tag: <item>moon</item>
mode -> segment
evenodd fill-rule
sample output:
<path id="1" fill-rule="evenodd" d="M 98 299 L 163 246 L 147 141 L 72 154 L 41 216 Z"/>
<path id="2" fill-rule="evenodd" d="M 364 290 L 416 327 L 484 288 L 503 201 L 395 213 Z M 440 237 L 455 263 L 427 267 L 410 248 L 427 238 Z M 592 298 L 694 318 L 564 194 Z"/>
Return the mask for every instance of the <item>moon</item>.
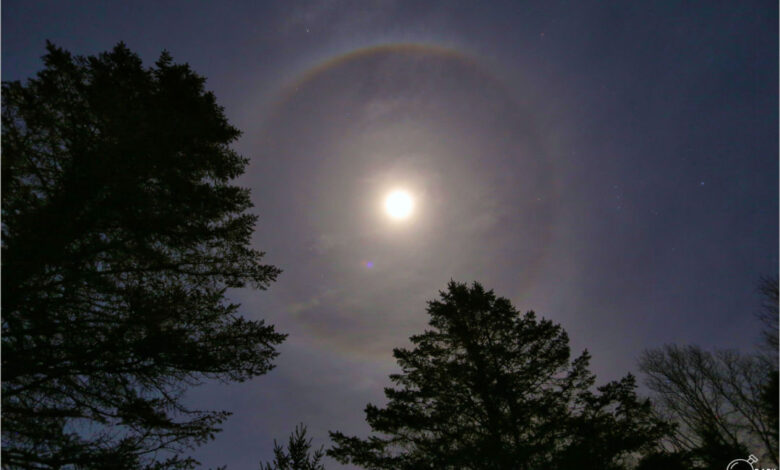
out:
<path id="1" fill-rule="evenodd" d="M 400 220 L 407 219 L 412 214 L 414 207 L 414 200 L 409 192 L 401 189 L 396 189 L 391 192 L 385 197 L 384 206 L 386 212 L 389 217 L 396 220 Z"/>

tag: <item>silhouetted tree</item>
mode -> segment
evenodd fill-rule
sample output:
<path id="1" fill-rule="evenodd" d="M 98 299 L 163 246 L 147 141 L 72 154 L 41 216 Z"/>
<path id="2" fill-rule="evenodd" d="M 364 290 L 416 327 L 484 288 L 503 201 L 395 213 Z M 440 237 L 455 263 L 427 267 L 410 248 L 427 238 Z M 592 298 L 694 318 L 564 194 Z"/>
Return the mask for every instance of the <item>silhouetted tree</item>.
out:
<path id="1" fill-rule="evenodd" d="M 326 470 L 321 460 L 324 455 L 322 447 L 311 453 L 311 439 L 307 439 L 306 432 L 306 427 L 302 423 L 296 427 L 294 432 L 289 436 L 286 453 L 283 446 L 274 441 L 274 459 L 272 463 L 261 464 L 260 470 Z"/>
<path id="2" fill-rule="evenodd" d="M 770 431 L 770 435 L 768 440 L 775 450 L 776 456 L 778 451 L 778 430 L 780 426 L 779 417 L 780 419 L 780 407 L 778 402 L 780 399 L 780 390 L 779 375 L 777 365 L 775 368 L 768 373 L 768 377 L 763 387 L 761 394 L 763 417 L 768 426 Z"/>
<path id="3" fill-rule="evenodd" d="M 429 330 L 410 338 L 415 348 L 393 350 L 402 372 L 389 376 L 396 386 L 384 389 L 389 402 L 383 409 L 370 404 L 366 407 L 366 420 L 376 434 L 363 439 L 331 431 L 335 446 L 327 453 L 342 463 L 351 463 L 368 469 L 509 469 L 516 470 L 546 468 L 610 469 L 624 468 L 630 454 L 653 446 L 668 430 L 666 424 L 654 419 L 649 401 L 637 399 L 634 379 L 631 375 L 593 390 L 594 375 L 588 371 L 589 355 L 585 352 L 571 362 L 567 335 L 558 324 L 536 317 L 532 311 L 522 316 L 507 299 L 498 297 L 477 283 L 472 286 L 451 282 L 439 300 L 428 302 Z"/>
<path id="4" fill-rule="evenodd" d="M 727 441 L 722 432 L 715 428 L 710 428 L 699 432 L 700 445 L 692 450 L 690 454 L 693 458 L 694 468 L 700 468 L 704 470 L 715 468 L 720 468 L 737 458 L 741 458 L 750 454 L 748 447 L 741 442 Z"/>
<path id="5" fill-rule="evenodd" d="M 181 404 L 181 393 L 204 378 L 240 382 L 269 371 L 283 336 L 261 321 L 246 320 L 238 314 L 238 305 L 226 300 L 226 289 L 248 286 L 263 289 L 280 273 L 276 267 L 259 263 L 263 254 L 248 246 L 257 216 L 250 214 L 250 190 L 231 185 L 229 181 L 242 173 L 248 161 L 228 147 L 240 134 L 227 121 L 213 94 L 204 90 L 204 79 L 185 65 L 175 64 L 165 51 L 153 68 L 144 68 L 140 59 L 121 43 L 111 51 L 92 57 L 77 57 L 48 43 L 44 69 L 26 83 L 3 83 L 2 118 L 2 460 L 4 468 L 187 468 L 194 461 L 155 453 L 198 445 L 211 437 L 229 413 L 192 410 Z"/>
<path id="6" fill-rule="evenodd" d="M 645 352 L 640 360 L 640 369 L 645 373 L 647 385 L 657 394 L 657 404 L 661 413 L 678 424 L 672 443 L 675 448 L 692 454 L 704 468 L 713 468 L 726 465 L 729 461 L 763 447 L 766 458 L 776 459 L 776 431 L 766 419 L 762 394 L 768 374 L 767 363 L 756 356 L 730 351 L 707 352 L 696 346 L 668 345 L 662 348 Z"/>
<path id="7" fill-rule="evenodd" d="M 640 369 L 645 373 L 648 386 L 657 394 L 658 412 L 677 424 L 671 443 L 675 451 L 671 455 L 689 455 L 700 468 L 712 468 L 724 465 L 735 458 L 763 448 L 763 458 L 778 462 L 778 329 L 778 282 L 776 278 L 766 277 L 760 281 L 759 290 L 763 296 L 763 307 L 758 316 L 764 327 L 762 331 L 763 343 L 757 352 L 743 353 L 719 350 L 714 352 L 703 351 L 700 347 L 668 345 L 659 349 L 646 351 L 640 360 Z"/>
<path id="8" fill-rule="evenodd" d="M 690 470 L 697 467 L 693 467 L 693 460 L 687 452 L 671 452 L 660 450 L 662 451 L 652 452 L 644 455 L 634 470 Z"/>
<path id="9" fill-rule="evenodd" d="M 759 285 L 759 289 L 763 297 L 763 305 L 757 316 L 764 326 L 762 333 L 766 346 L 766 350 L 769 355 L 773 356 L 773 362 L 776 362 L 778 351 L 778 340 L 779 302 L 778 279 L 771 277 L 763 277 Z"/>
<path id="10" fill-rule="evenodd" d="M 764 277 L 760 284 L 760 290 L 764 298 L 763 307 L 758 316 L 763 324 L 762 333 L 765 345 L 762 356 L 766 362 L 769 370 L 766 382 L 763 388 L 761 398 L 763 402 L 763 415 L 773 433 L 770 437 L 777 452 L 780 409 L 780 392 L 778 364 L 778 327 L 779 311 L 778 278 Z"/>

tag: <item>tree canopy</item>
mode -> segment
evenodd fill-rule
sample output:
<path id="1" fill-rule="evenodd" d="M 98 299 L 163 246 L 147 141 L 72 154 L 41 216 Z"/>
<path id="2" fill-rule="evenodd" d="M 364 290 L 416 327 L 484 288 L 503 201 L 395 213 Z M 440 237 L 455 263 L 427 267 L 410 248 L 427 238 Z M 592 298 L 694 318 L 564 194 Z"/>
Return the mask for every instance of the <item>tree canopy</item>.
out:
<path id="1" fill-rule="evenodd" d="M 248 160 L 229 148 L 240 132 L 229 124 L 214 95 L 203 88 L 205 79 L 164 52 L 150 69 L 123 44 L 97 56 L 80 58 L 48 43 L 44 69 L 25 83 L 3 82 L 2 123 L 2 294 L 2 459 L 4 467 L 155 468 L 192 466 L 190 459 L 157 457 L 157 450 L 175 450 L 199 444 L 213 436 L 228 412 L 191 410 L 182 405 L 181 393 L 205 378 L 241 382 L 269 371 L 283 336 L 261 320 L 244 319 L 226 296 L 228 288 L 266 288 L 281 272 L 276 267 L 260 263 L 263 254 L 249 246 L 255 223 L 249 190 L 230 183 L 243 172 Z"/>
<path id="2" fill-rule="evenodd" d="M 371 404 L 366 407 L 366 419 L 374 433 L 365 439 L 331 431 L 335 446 L 327 453 L 342 463 L 350 463 L 369 469 L 509 469 L 516 470 L 546 468 L 612 469 L 625 468 L 633 453 L 654 446 L 669 430 L 666 424 L 654 417 L 650 402 L 637 398 L 635 379 L 630 375 L 594 389 L 595 377 L 588 369 L 590 357 L 586 351 L 572 360 L 566 332 L 561 327 L 530 312 L 522 315 L 505 299 L 475 283 L 471 286 L 451 281 L 439 300 L 428 302 L 429 330 L 411 337 L 413 349 L 399 348 L 393 352 L 402 372 L 389 376 L 396 386 L 385 388 L 388 404 L 381 408 Z"/>

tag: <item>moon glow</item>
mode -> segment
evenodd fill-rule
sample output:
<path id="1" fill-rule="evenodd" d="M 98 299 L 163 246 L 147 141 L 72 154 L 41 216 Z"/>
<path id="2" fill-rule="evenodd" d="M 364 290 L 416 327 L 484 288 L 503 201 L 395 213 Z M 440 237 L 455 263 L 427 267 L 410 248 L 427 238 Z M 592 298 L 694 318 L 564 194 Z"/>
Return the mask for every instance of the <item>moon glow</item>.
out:
<path id="1" fill-rule="evenodd" d="M 412 213 L 414 208 L 414 201 L 411 195 L 406 191 L 398 189 L 391 192 L 385 197 L 384 205 L 385 211 L 390 218 L 397 220 L 407 219 Z"/>

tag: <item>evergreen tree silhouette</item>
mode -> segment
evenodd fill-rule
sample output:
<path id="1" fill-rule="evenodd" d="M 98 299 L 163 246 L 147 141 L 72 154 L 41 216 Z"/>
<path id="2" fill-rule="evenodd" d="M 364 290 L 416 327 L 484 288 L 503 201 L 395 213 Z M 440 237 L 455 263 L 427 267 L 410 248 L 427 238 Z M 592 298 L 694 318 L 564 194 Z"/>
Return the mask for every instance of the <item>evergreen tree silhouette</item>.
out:
<path id="1" fill-rule="evenodd" d="M 287 450 L 282 446 L 278 444 L 274 440 L 274 461 L 264 465 L 261 463 L 260 470 L 325 470 L 324 466 L 321 462 L 324 452 L 322 446 L 311 453 L 311 439 L 307 438 L 307 430 L 305 425 L 301 422 L 295 429 L 288 439 Z"/>
<path id="2" fill-rule="evenodd" d="M 243 381 L 268 372 L 283 336 L 261 321 L 244 319 L 225 297 L 227 289 L 248 286 L 264 290 L 278 275 L 278 268 L 260 263 L 263 254 L 249 246 L 257 216 L 250 214 L 250 192 L 229 182 L 243 172 L 248 160 L 229 148 L 240 132 L 229 124 L 213 94 L 204 90 L 204 79 L 163 52 L 153 68 L 144 68 L 139 57 L 121 43 L 108 52 L 88 57 L 75 56 L 48 43 L 42 71 L 25 83 L 3 82 L 2 138 L 2 460 L 4 468 L 190 468 L 194 461 L 156 453 L 160 450 L 179 450 L 203 443 L 217 432 L 228 412 L 191 410 L 182 405 L 181 393 L 202 380 Z"/>
<path id="3" fill-rule="evenodd" d="M 399 348 L 393 351 L 402 372 L 389 376 L 395 386 L 384 389 L 389 403 L 382 408 L 369 404 L 366 408 L 366 420 L 375 434 L 364 439 L 331 432 L 335 445 L 327 454 L 339 461 L 370 469 L 505 469 L 517 470 L 547 468 L 609 469 L 625 468 L 624 461 L 633 453 L 652 447 L 669 430 L 666 424 L 654 418 L 650 402 L 637 399 L 633 375 L 594 389 L 595 377 L 588 370 L 589 356 L 586 351 L 572 361 L 567 336 L 561 327 L 530 312 L 522 316 L 507 299 L 499 297 L 476 282 L 471 286 L 451 281 L 439 300 L 428 302 L 430 329 L 411 337 L 412 349 Z"/>

